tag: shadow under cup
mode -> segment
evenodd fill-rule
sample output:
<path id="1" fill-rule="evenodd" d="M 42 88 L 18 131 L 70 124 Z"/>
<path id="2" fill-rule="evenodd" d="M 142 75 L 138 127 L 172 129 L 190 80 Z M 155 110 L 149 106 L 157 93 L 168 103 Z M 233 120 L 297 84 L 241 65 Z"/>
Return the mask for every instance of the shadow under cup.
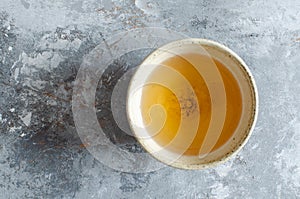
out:
<path id="1" fill-rule="evenodd" d="M 257 92 L 254 80 L 248 68 L 241 58 L 228 48 L 218 43 L 203 39 L 185 39 L 170 43 L 158 49 L 148 56 L 138 68 L 132 78 L 128 89 L 127 102 L 127 114 L 129 123 L 133 133 L 142 146 L 154 157 L 164 163 L 174 167 L 185 169 L 200 169 L 213 166 L 226 160 L 233 155 L 238 152 L 247 141 L 252 131 L 256 121 L 257 115 L 258 101 Z M 153 77 L 154 72 L 167 60 L 175 56 L 180 56 L 189 62 L 203 78 L 205 82 L 210 96 L 211 110 L 211 116 L 207 132 L 204 136 L 203 142 L 198 153 L 186 153 L 186 150 L 193 144 L 193 140 L 197 135 L 200 125 L 201 111 L 199 97 L 197 99 L 197 85 L 190 85 L 188 81 L 184 79 L 176 81 L 172 83 L 168 83 L 170 78 L 180 77 L 180 73 L 169 71 L 163 72 Z M 155 129 L 154 132 L 163 132 L 163 125 L 167 122 L 168 111 L 163 111 L 163 106 L 158 103 L 149 110 L 149 117 L 156 116 L 145 123 L 145 117 L 142 109 L 143 105 L 145 85 L 146 86 L 154 83 L 169 89 L 177 99 L 180 104 L 181 112 L 181 116 L 178 127 L 178 132 L 174 133 L 170 144 L 163 145 L 154 137 L 158 134 L 154 134 L 149 131 L 149 123 L 153 122 L 157 122 L 161 127 Z M 241 97 L 241 109 L 238 123 L 226 141 L 221 147 L 216 148 L 216 146 L 226 119 L 226 92 L 222 78 L 216 66 L 215 61 L 222 63 L 235 79 L 239 88 Z M 195 99 L 191 104 L 195 104 L 195 110 L 191 113 L 186 111 L 185 107 L 190 107 L 190 102 L 181 101 L 180 92 L 184 92 L 191 99 Z M 159 114 L 152 114 L 155 109 L 160 110 Z M 173 147 L 180 145 L 181 149 L 176 151 Z M 190 115 L 194 114 L 193 119 L 189 119 Z M 190 86 L 184 89 L 185 84 Z M 186 117 L 183 113 L 188 113 Z M 202 63 L 206 59 L 205 64 Z"/>

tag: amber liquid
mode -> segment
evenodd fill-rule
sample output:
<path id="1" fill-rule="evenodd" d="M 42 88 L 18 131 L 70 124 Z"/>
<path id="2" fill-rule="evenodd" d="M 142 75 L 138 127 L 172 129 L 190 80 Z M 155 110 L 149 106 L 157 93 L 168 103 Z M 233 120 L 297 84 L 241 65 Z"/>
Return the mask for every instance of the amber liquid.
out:
<path id="1" fill-rule="evenodd" d="M 153 71 L 147 79 L 148 84 L 143 87 L 142 94 L 141 109 L 143 120 L 152 139 L 161 146 L 167 146 L 171 151 L 187 155 L 199 155 L 199 151 L 206 135 L 211 121 L 212 109 L 212 105 L 211 98 L 208 87 L 202 76 L 190 62 L 180 56 L 173 56 L 162 63 Z M 211 151 L 216 150 L 225 144 L 232 136 L 239 123 L 242 111 L 242 100 L 240 88 L 233 74 L 219 61 L 213 60 L 219 71 L 224 84 L 226 103 L 226 115 L 224 125 L 221 133 Z M 184 82 L 176 76 L 171 76 L 169 68 L 174 70 L 183 76 L 191 85 L 197 100 L 198 109 L 193 102 L 189 98 L 191 94 L 182 90 L 181 96 L 177 97 L 171 89 L 166 86 L 154 83 L 153 82 L 158 81 L 163 78 L 164 81 L 168 81 L 174 88 L 183 86 Z M 179 132 L 179 124 L 184 119 L 191 121 L 196 120 L 195 118 L 199 119 L 198 129 L 196 129 L 196 134 L 188 148 L 185 147 L 183 153 L 180 142 L 172 143 L 172 141 L 179 133 L 182 138 L 182 146 L 185 141 L 184 137 L 188 135 L 191 130 L 189 125 L 184 126 Z M 196 54 L 190 54 L 187 56 L 196 56 L 200 63 L 205 65 L 208 60 Z M 159 104 L 164 110 L 164 114 L 157 108 L 152 105 Z"/>

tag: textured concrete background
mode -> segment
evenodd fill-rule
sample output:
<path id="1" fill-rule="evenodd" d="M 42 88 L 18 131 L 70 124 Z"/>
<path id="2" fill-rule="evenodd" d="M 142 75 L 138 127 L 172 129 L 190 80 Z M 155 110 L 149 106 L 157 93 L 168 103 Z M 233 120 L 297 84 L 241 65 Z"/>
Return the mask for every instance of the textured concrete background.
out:
<path id="1" fill-rule="evenodd" d="M 300 53 L 300 1 L 292 0 L 283 1 L 279 0 L 266 1 L 262 0 L 237 1 L 205 0 L 198 1 L 172 0 L 163 1 L 129 0 L 118 1 L 76 0 L 69 1 L 33 0 L 0 0 L 0 134 L 0 198 L 292 198 L 300 198 Z M 184 171 L 167 167 L 151 173 L 133 174 L 115 171 L 95 160 L 83 146 L 76 132 L 71 111 L 72 86 L 84 55 L 88 54 L 95 46 L 114 33 L 138 27 L 166 27 L 190 36 L 212 39 L 228 46 L 239 54 L 249 66 L 256 80 L 260 98 L 260 110 L 257 125 L 248 143 L 238 155 L 228 162 L 215 168 L 202 171 Z M 122 137 L 111 136 L 115 143 L 126 146 Z M 134 144 L 134 140 L 124 140 Z"/>

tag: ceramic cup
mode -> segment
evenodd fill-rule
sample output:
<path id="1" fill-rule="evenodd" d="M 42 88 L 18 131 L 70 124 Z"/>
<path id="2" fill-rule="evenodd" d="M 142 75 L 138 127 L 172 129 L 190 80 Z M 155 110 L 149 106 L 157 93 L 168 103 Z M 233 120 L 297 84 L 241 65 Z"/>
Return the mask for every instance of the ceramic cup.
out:
<path id="1" fill-rule="evenodd" d="M 251 134 L 255 125 L 258 111 L 258 97 L 255 82 L 249 69 L 242 59 L 238 55 L 228 48 L 223 45 L 216 42 L 204 39 L 192 38 L 172 42 L 157 49 L 147 57 L 138 67 L 129 85 L 127 99 L 127 117 L 132 131 L 136 138 L 144 148 L 148 152 L 155 158 L 166 164 L 177 168 L 186 169 L 201 169 L 214 166 L 227 160 L 234 155 L 245 145 Z M 157 144 L 155 140 L 151 138 L 143 121 L 141 113 L 142 89 L 146 83 L 147 78 L 160 63 L 174 55 L 188 54 L 186 53 L 197 53 L 208 56 L 222 63 L 232 74 L 235 78 L 240 88 L 242 100 L 242 110 L 240 120 L 233 134 L 225 144 L 217 150 L 211 151 L 208 150 L 203 156 L 196 155 L 192 156 L 173 152 Z M 216 114 L 225 116 L 222 107 L 226 109 L 226 102 L 215 108 Z M 216 141 L 219 137 L 213 137 L 221 134 L 216 131 L 209 135 L 211 139 Z M 218 96 L 211 96 L 212 101 L 218 100 Z M 214 90 L 219 89 L 215 87 L 211 89 L 213 95 Z M 191 143 L 185 140 L 187 146 Z"/>

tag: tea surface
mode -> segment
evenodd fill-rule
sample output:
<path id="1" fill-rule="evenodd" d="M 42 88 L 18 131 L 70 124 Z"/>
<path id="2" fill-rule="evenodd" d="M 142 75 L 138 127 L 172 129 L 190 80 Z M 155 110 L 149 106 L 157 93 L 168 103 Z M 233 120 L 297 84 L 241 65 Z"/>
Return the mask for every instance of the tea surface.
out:
<path id="1" fill-rule="evenodd" d="M 212 107 L 211 96 L 207 85 L 202 76 L 192 64 L 181 56 L 176 55 L 162 62 L 150 75 L 147 79 L 148 84 L 143 87 L 142 93 L 141 110 L 144 124 L 147 125 L 147 129 L 153 140 L 161 146 L 168 146 L 168 149 L 178 153 L 183 153 L 186 155 L 198 155 L 208 130 L 212 114 Z M 232 74 L 221 62 L 212 59 L 221 75 L 223 82 L 226 94 L 226 116 L 222 131 L 217 141 L 212 150 L 216 150 L 226 143 L 232 136 L 239 123 L 242 111 L 242 98 L 240 89 L 238 83 Z M 189 133 L 192 133 L 191 125 L 188 124 L 193 122 L 198 124 L 195 135 L 192 141 L 186 140 L 185 139 Z M 207 63 L 207 57 L 203 57 L 196 54 L 188 54 L 187 57 L 197 56 L 197 60 L 201 64 L 212 66 Z M 183 143 L 190 142 L 189 146 L 186 148 Z M 167 85 L 153 83 L 156 82 L 163 82 Z M 177 136 L 180 142 L 173 140 Z M 188 121 L 183 124 L 180 124 L 183 120 Z M 187 81 L 190 85 L 189 86 L 192 90 L 188 88 Z"/>

